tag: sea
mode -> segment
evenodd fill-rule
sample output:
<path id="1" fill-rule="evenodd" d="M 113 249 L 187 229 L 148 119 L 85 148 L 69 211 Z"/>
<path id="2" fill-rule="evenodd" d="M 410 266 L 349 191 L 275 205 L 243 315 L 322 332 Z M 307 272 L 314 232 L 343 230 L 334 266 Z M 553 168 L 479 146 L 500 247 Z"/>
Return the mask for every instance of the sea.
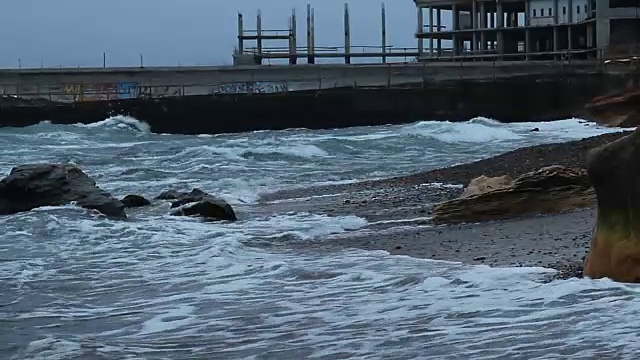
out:
<path id="1" fill-rule="evenodd" d="M 482 159 L 523 146 L 572 140 L 614 131 L 579 119 L 534 123 L 503 124 L 482 117 L 463 122 L 430 122 L 333 130 L 262 131 L 238 134 L 188 136 L 152 133 L 146 123 L 127 117 L 115 117 L 90 125 L 56 125 L 45 122 L 27 128 L 0 128 L 0 175 L 5 176 L 14 165 L 51 162 L 76 164 L 97 181 L 97 185 L 118 197 L 135 193 L 151 199 L 169 188 L 188 191 L 196 187 L 227 200 L 238 212 L 239 222 L 205 222 L 200 219 L 170 216 L 167 203 L 157 202 L 146 208 L 131 210 L 127 221 L 111 220 L 70 205 L 43 208 L 0 218 L 0 359 L 536 359 L 636 359 L 640 353 L 640 288 L 603 279 L 546 280 L 554 269 L 491 267 L 390 255 L 385 252 L 343 248 L 330 251 L 305 251 L 298 242 L 318 243 L 335 234 L 357 234 L 367 228 L 367 220 L 353 215 L 331 217 L 309 211 L 266 214 L 259 210 L 261 195 L 280 190 L 396 176 Z M 281 241 L 285 233 L 299 245 L 289 247 Z M 264 242 L 280 239 L 275 247 L 264 246 Z"/>

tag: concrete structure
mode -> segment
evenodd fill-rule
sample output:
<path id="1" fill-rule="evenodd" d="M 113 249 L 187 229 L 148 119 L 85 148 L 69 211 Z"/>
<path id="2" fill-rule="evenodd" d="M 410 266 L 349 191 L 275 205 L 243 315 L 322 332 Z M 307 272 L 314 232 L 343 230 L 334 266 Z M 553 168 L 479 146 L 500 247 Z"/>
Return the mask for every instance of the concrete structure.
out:
<path id="1" fill-rule="evenodd" d="M 504 59 L 521 60 L 574 58 L 588 58 L 621 52 L 628 53 L 638 50 L 640 27 L 640 1 L 630 0 L 424 0 L 414 0 L 418 11 L 416 36 L 418 40 L 419 59 L 426 61 L 454 59 Z M 443 47 L 444 42 L 451 43 L 448 48 Z"/>
<path id="2" fill-rule="evenodd" d="M 262 13 L 258 12 L 255 29 L 245 29 L 243 14 L 238 14 L 238 45 L 234 52 L 234 65 L 261 65 L 266 60 L 288 59 L 290 65 L 296 64 L 301 60 L 305 60 L 307 64 L 315 64 L 317 59 L 328 58 L 343 58 L 345 64 L 350 64 L 354 58 L 380 59 L 382 63 L 387 63 L 388 59 L 402 58 L 406 61 L 415 59 L 418 55 L 417 48 L 395 48 L 387 45 L 386 19 L 386 10 L 383 3 L 381 10 L 381 40 L 379 45 L 353 46 L 351 42 L 351 19 L 348 4 L 345 3 L 343 24 L 344 28 L 344 45 L 328 47 L 317 47 L 315 43 L 315 13 L 311 5 L 307 5 L 306 20 L 306 46 L 298 47 L 297 26 L 297 21 L 295 9 L 289 19 L 288 29 L 274 29 L 266 30 L 262 28 Z M 264 42 L 269 40 L 287 42 L 286 46 L 282 45 L 265 47 Z M 250 47 L 244 46 L 247 41 L 255 42 L 255 46 Z"/>
<path id="3" fill-rule="evenodd" d="M 0 95 L 31 99 L 44 99 L 59 102 L 82 102 L 112 100 L 123 100 L 135 98 L 161 98 L 208 95 L 286 93 L 298 91 L 346 88 L 391 88 L 455 80 L 477 80 L 484 81 L 531 75 L 536 76 L 550 76 L 575 72 L 596 73 L 600 71 L 599 64 L 593 61 L 574 61 L 570 63 L 557 61 L 539 62 L 459 62 L 353 65 L 307 65 L 257 66 L 136 68 L 24 69 L 0 70 Z"/>

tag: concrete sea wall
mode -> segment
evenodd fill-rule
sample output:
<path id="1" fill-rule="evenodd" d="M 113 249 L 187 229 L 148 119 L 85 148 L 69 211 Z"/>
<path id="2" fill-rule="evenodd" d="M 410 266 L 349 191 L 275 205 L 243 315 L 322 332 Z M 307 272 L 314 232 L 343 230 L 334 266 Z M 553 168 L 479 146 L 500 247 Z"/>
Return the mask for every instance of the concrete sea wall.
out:
<path id="1" fill-rule="evenodd" d="M 561 76 L 519 76 L 488 81 L 472 80 L 454 80 L 408 85 L 404 88 L 374 88 L 310 90 L 281 93 L 253 94 L 223 94 L 167 97 L 162 99 L 132 98 L 65 103 L 31 104 L 0 106 L 0 126 L 27 126 L 46 120 L 56 123 L 93 123 L 118 114 L 129 115 L 149 123 L 152 131 L 160 133 L 209 134 L 272 129 L 301 128 L 319 129 L 404 123 L 422 120 L 440 120 L 463 121 L 480 115 L 506 122 L 537 121 L 587 116 L 583 107 L 595 97 L 626 87 L 630 80 L 629 74 L 584 74 L 574 73 Z"/>

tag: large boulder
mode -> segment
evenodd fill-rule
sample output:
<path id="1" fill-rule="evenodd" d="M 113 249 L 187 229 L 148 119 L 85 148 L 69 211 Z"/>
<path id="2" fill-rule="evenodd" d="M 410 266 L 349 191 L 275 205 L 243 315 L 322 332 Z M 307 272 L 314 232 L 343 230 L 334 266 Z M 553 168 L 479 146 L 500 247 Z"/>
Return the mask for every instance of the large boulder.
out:
<path id="1" fill-rule="evenodd" d="M 593 149 L 588 155 L 588 173 L 597 196 L 597 220 L 588 255 L 585 260 L 584 275 L 591 278 L 600 278 L 607 277 L 613 280 L 623 282 L 640 282 L 640 130 L 636 130 L 629 135 L 606 145 Z"/>
<path id="2" fill-rule="evenodd" d="M 211 220 L 222 220 L 233 221 L 237 220 L 236 214 L 231 206 L 223 200 L 215 197 L 197 188 L 188 193 L 172 190 L 166 191 L 159 195 L 156 199 L 168 200 L 172 201 L 171 208 L 178 208 L 171 213 L 177 216 L 199 216 Z"/>
<path id="3" fill-rule="evenodd" d="M 434 208 L 434 216 L 433 221 L 438 224 L 451 224 L 467 222 L 478 222 L 505 219 L 528 215 L 540 214 L 557 213 L 578 208 L 593 206 L 595 202 L 595 195 L 588 178 L 586 170 L 578 168 L 568 168 L 556 165 L 547 167 L 522 175 L 509 184 L 508 178 L 502 177 L 491 180 L 491 178 L 475 179 L 471 182 L 470 186 L 462 197 L 437 204 Z M 493 184 L 493 186 L 478 187 L 480 185 Z"/>
<path id="4" fill-rule="evenodd" d="M 586 105 L 586 109 L 594 120 L 605 125 L 615 127 L 637 127 L 640 123 L 640 89 L 630 89 L 623 92 L 611 95 L 595 98 L 590 104 Z"/>
<path id="5" fill-rule="evenodd" d="M 121 201 L 113 197 L 107 192 L 97 187 L 95 181 L 75 166 L 62 164 L 28 164 L 13 168 L 8 176 L 0 181 L 0 214 L 7 215 L 27 211 L 44 206 L 57 206 L 69 204 L 74 202 L 79 206 L 87 209 L 96 210 L 107 216 L 120 219 L 126 218 L 125 207 Z"/>

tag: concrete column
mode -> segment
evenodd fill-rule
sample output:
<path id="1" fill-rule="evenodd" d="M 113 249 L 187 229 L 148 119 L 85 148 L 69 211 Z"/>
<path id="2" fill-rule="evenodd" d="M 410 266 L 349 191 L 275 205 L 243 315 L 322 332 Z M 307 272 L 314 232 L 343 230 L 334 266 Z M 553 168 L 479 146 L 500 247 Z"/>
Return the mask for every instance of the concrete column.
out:
<path id="1" fill-rule="evenodd" d="M 596 45 L 597 49 L 601 51 L 605 51 L 608 47 L 610 43 L 610 21 L 608 17 L 609 7 L 608 1 L 600 1 L 596 1 Z"/>
<path id="2" fill-rule="evenodd" d="M 433 7 L 429 7 L 429 33 L 430 31 L 429 40 L 429 50 L 430 56 L 433 56 L 434 48 L 434 40 L 433 36 L 434 26 L 433 27 L 434 19 L 434 14 Z"/>
<path id="3" fill-rule="evenodd" d="M 418 53 L 421 57 L 424 51 L 424 46 L 423 39 L 420 37 L 423 32 L 424 28 L 423 10 L 419 5 L 417 8 L 417 30 L 416 35 L 418 39 Z"/>
<path id="4" fill-rule="evenodd" d="M 568 31 L 568 50 L 572 50 L 572 26 L 569 26 L 567 27 Z"/>
<path id="5" fill-rule="evenodd" d="M 496 14 L 497 20 L 497 28 L 502 29 L 500 28 L 504 28 L 504 14 L 502 2 L 503 1 L 499 0 L 497 2 L 497 16 Z M 504 51 L 503 31 L 498 29 L 497 35 L 497 41 L 498 53 L 503 55 Z"/>
<path id="6" fill-rule="evenodd" d="M 263 47 L 262 28 L 262 19 L 261 12 L 259 9 L 257 16 L 256 24 L 257 34 L 257 50 L 259 54 L 262 54 Z"/>
<path id="7" fill-rule="evenodd" d="M 559 50 L 559 31 L 558 27 L 554 27 L 553 30 L 553 48 L 554 52 L 560 51 Z"/>
<path id="8" fill-rule="evenodd" d="M 344 5 L 344 20 L 345 50 L 345 64 L 350 64 L 351 62 L 351 49 L 350 26 L 350 20 L 348 4 L 346 2 Z"/>
<path id="9" fill-rule="evenodd" d="M 572 0 L 568 0 L 568 9 L 567 18 L 569 23 L 573 23 L 573 10 L 574 12 L 573 6 L 573 2 Z M 606 0 L 600 0 L 600 2 L 604 1 L 608 3 L 608 1 Z"/>
<path id="10" fill-rule="evenodd" d="M 382 59 L 382 63 L 386 63 L 387 61 L 386 50 L 387 52 L 386 45 L 387 41 L 386 28 L 386 12 L 385 5 L 386 4 L 382 3 L 381 10 L 381 27 L 382 31 L 381 36 L 381 45 Z"/>
<path id="11" fill-rule="evenodd" d="M 297 64 L 297 22 L 295 9 L 293 9 L 292 14 L 290 20 L 290 51 L 289 62 L 291 66 Z"/>
<path id="12" fill-rule="evenodd" d="M 244 32 L 243 19 L 243 15 L 239 13 L 238 16 L 238 53 L 243 55 L 244 51 Z"/>
<path id="13" fill-rule="evenodd" d="M 554 19 L 554 24 L 556 24 L 556 26 L 559 22 L 559 2 L 558 0 L 554 0 L 553 11 L 554 11 L 553 15 Z"/>
<path id="14" fill-rule="evenodd" d="M 484 30 L 480 33 L 480 51 L 485 53 L 486 49 L 486 33 L 484 29 L 488 28 L 487 27 L 487 15 L 485 2 L 481 2 L 480 5 L 480 28 Z"/>
<path id="15" fill-rule="evenodd" d="M 527 54 L 531 53 L 531 38 L 530 29 L 526 29 L 525 32 L 525 52 L 527 53 L 526 58 L 528 61 L 530 58 L 531 57 Z"/>
<path id="16" fill-rule="evenodd" d="M 478 46 L 478 34 L 476 30 L 478 29 L 478 17 L 477 0 L 472 0 L 472 25 L 473 33 L 472 50 L 475 54 L 476 53 L 479 47 Z"/>
<path id="17" fill-rule="evenodd" d="M 530 5 L 530 1 L 528 0 L 526 0 L 525 3 L 524 25 L 525 26 L 530 26 L 530 14 L 531 10 Z"/>
<path id="18" fill-rule="evenodd" d="M 452 37 L 453 41 L 452 40 L 453 46 L 453 55 L 455 56 L 459 55 L 459 46 L 458 37 L 455 31 L 459 30 L 459 12 L 457 6 L 458 5 L 454 3 L 452 6 L 452 25 L 454 33 Z"/>
<path id="19" fill-rule="evenodd" d="M 441 9 L 437 9 L 436 12 L 436 18 L 437 16 L 436 22 L 436 26 L 437 30 L 435 31 L 440 32 L 441 30 Z M 442 41 L 440 37 L 440 35 L 437 40 L 437 52 L 438 56 L 441 56 L 442 46 Z"/>

